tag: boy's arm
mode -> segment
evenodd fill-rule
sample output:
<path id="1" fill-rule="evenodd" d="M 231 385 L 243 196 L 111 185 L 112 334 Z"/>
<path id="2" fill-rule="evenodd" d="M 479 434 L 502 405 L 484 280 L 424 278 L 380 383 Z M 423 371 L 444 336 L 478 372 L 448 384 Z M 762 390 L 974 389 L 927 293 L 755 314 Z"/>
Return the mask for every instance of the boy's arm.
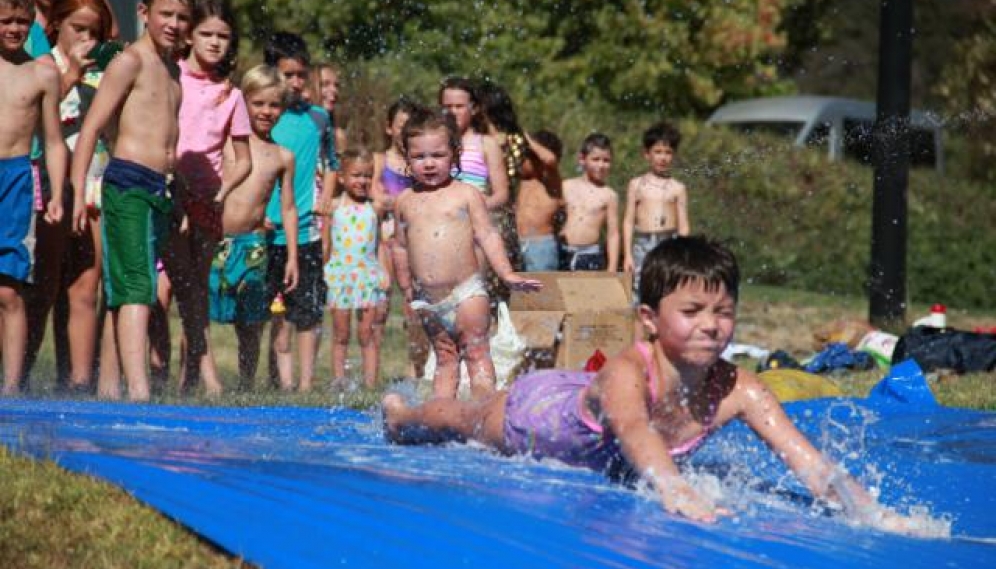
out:
<path id="1" fill-rule="evenodd" d="M 252 168 L 252 163 L 249 139 L 249 136 L 233 136 L 231 139 L 231 148 L 234 155 L 234 162 L 230 168 L 225 168 L 225 173 L 222 178 L 221 186 L 215 198 L 215 202 L 219 204 L 223 203 L 226 198 L 234 189 L 238 187 L 247 179 L 251 172 Z"/>
<path id="2" fill-rule="evenodd" d="M 51 186 L 51 197 L 46 207 L 45 220 L 49 223 L 56 223 L 62 220 L 64 214 L 63 207 L 63 189 L 68 168 L 68 151 L 61 133 L 59 109 L 60 94 L 59 75 L 57 71 L 48 66 L 36 65 L 35 69 L 42 86 L 41 109 L 41 117 L 45 146 L 45 163 Z M 74 203 L 73 220 L 75 228 L 83 216 L 84 208 L 80 205 L 77 212 L 77 203 L 82 204 L 82 189 L 79 193 L 80 201 Z"/>
<path id="3" fill-rule="evenodd" d="M 70 175 L 77 204 L 83 204 L 83 194 L 86 176 L 98 138 L 108 123 L 117 112 L 130 91 L 141 69 L 141 61 L 135 54 L 126 50 L 114 58 L 103 75 L 100 86 L 83 122 L 72 157 Z M 85 222 L 85 217 L 81 215 L 79 220 L 73 219 L 76 229 L 80 230 Z"/>
<path id="4" fill-rule="evenodd" d="M 295 158 L 292 152 L 280 146 L 281 157 L 284 165 L 282 174 L 280 190 L 281 212 L 286 237 L 288 254 L 284 272 L 284 292 L 288 292 L 297 287 L 299 277 L 298 256 L 298 214 L 294 194 Z"/>
<path id="5" fill-rule="evenodd" d="M 482 136 L 482 149 L 488 170 L 489 182 L 491 194 L 485 197 L 486 206 L 488 210 L 493 210 L 507 203 L 510 197 L 509 182 L 501 149 L 493 138 L 489 136 Z"/>
<path id="6" fill-rule="evenodd" d="M 613 190 L 606 188 L 610 193 L 606 209 L 606 239 L 608 264 L 607 265 L 607 271 L 613 273 L 617 271 L 618 267 L 620 242 L 619 231 L 618 206 L 618 196 Z"/>
<path id="7" fill-rule="evenodd" d="M 630 273 L 634 271 L 634 265 L 632 256 L 636 209 L 637 203 L 637 194 L 639 185 L 636 178 L 635 178 L 628 183 L 626 197 L 626 204 L 622 224 L 623 246 L 623 271 Z"/>
<path id="8" fill-rule="evenodd" d="M 622 454 L 635 472 L 653 486 L 667 511 L 702 521 L 714 521 L 717 515 L 726 513 L 715 507 L 708 498 L 700 495 L 685 481 L 673 460 L 665 441 L 658 431 L 652 426 L 648 408 L 646 375 L 640 364 L 635 362 L 630 350 L 610 360 L 601 371 L 594 386 L 597 391 L 602 415 L 600 422 L 617 438 Z"/>
<path id="9" fill-rule="evenodd" d="M 780 457 L 817 498 L 837 500 L 844 508 L 847 514 L 858 521 L 886 531 L 915 535 L 923 534 L 930 530 L 913 520 L 882 506 L 852 477 L 840 467 L 830 462 L 798 429 L 787 415 L 779 402 L 757 377 L 745 370 L 739 369 L 736 385 L 728 400 L 734 403 L 736 412 L 775 454 Z"/>
<path id="10" fill-rule="evenodd" d="M 690 226 L 687 207 L 687 191 L 685 185 L 680 183 L 679 184 L 676 201 L 677 217 L 678 217 L 677 230 L 679 235 L 686 236 L 690 234 Z"/>

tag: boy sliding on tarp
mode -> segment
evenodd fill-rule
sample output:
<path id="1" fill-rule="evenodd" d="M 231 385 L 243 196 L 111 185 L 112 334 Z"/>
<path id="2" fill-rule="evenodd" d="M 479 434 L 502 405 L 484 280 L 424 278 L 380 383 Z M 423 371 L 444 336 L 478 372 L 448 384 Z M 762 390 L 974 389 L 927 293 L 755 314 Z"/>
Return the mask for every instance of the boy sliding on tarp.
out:
<path id="1" fill-rule="evenodd" d="M 725 247 L 701 237 L 678 237 L 661 243 L 645 258 L 638 316 L 648 339 L 612 357 L 598 373 L 548 369 L 521 376 L 510 388 L 480 402 L 438 398 L 417 407 L 408 407 L 397 393 L 387 394 L 383 401 L 386 437 L 396 443 L 419 443 L 474 439 L 506 453 L 553 459 L 613 474 L 632 473 L 652 486 L 667 511 L 707 522 L 731 514 L 692 487 L 681 475 L 674 458 L 693 452 L 707 437 L 733 419 L 741 419 L 788 465 L 816 497 L 839 503 L 858 521 L 889 531 L 921 535 L 927 531 L 912 520 L 882 506 L 847 474 L 821 454 L 792 423 L 775 397 L 755 375 L 719 358 L 734 332 L 740 273 L 734 255 Z"/>

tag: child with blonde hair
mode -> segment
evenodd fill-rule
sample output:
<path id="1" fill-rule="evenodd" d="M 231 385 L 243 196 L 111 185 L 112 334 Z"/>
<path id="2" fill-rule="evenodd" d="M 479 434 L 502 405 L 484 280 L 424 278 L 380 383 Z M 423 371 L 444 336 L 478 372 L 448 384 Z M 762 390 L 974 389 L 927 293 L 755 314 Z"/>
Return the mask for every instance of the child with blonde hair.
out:
<path id="1" fill-rule="evenodd" d="M 222 225 L 224 236 L 218 245 L 210 269 L 208 289 L 211 321 L 234 325 L 238 342 L 240 389 L 247 390 L 253 386 L 259 358 L 262 328 L 270 318 L 270 300 L 267 276 L 269 263 L 265 219 L 266 208 L 279 182 L 279 200 L 288 238 L 288 256 L 282 269 L 282 285 L 286 291 L 294 290 L 298 282 L 297 247 L 297 214 L 293 191 L 295 159 L 293 153 L 273 142 L 271 132 L 284 108 L 286 89 L 281 75 L 272 67 L 259 65 L 246 72 L 241 84 L 252 130 L 249 143 L 253 166 L 249 176 L 227 195 L 222 213 Z"/>
<path id="2" fill-rule="evenodd" d="M 334 205 L 330 227 L 332 251 L 331 256 L 324 269 L 333 329 L 331 351 L 333 382 L 345 379 L 345 364 L 350 336 L 350 319 L 353 312 L 357 314 L 357 337 L 361 352 L 364 384 L 369 388 L 375 387 L 378 379 L 379 356 L 378 345 L 374 336 L 374 320 L 390 286 L 389 276 L 382 263 L 387 259 L 379 257 L 380 247 L 380 211 L 371 196 L 371 186 L 373 175 L 373 154 L 363 149 L 350 149 L 343 154 L 340 161 L 339 194 Z"/>

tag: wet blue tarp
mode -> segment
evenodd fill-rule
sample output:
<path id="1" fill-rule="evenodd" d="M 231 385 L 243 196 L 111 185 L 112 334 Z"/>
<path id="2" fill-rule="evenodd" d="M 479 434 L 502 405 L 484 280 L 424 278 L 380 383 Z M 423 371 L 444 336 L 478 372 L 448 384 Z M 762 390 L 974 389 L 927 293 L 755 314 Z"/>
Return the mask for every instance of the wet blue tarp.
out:
<path id="1" fill-rule="evenodd" d="M 728 427 L 698 452 L 687 468 L 696 484 L 718 494 L 737 514 L 714 525 L 693 523 L 665 513 L 647 493 L 607 483 L 599 474 L 555 464 L 500 457 L 469 445 L 398 447 L 383 443 L 378 414 L 341 409 L 188 407 L 54 401 L 0 400 L 0 443 L 34 456 L 52 458 L 66 468 L 109 480 L 226 550 L 264 567 L 812 567 L 996 567 L 996 414 L 935 406 L 916 368 L 895 371 L 868 400 L 832 399 L 789 404 L 789 412 L 816 444 L 881 494 L 881 501 L 904 511 L 911 509 L 951 521 L 952 538 L 919 540 L 852 526 L 843 517 L 811 501 L 779 462 L 741 426 Z"/>

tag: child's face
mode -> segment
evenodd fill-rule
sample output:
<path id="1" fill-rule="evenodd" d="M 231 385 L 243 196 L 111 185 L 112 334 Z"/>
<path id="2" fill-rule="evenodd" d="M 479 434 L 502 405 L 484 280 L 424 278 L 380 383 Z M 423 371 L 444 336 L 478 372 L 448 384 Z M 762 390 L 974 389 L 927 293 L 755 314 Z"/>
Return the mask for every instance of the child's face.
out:
<path id="1" fill-rule="evenodd" d="M 402 131 L 409 118 L 409 114 L 403 111 L 398 111 L 391 122 L 387 126 L 385 130 L 386 134 L 390 137 L 393 146 L 398 149 L 402 149 L 402 141 L 401 139 Z"/>
<path id="2" fill-rule="evenodd" d="M 661 300 L 656 311 L 646 305 L 640 305 L 639 317 L 649 333 L 658 335 L 658 341 L 664 353 L 679 369 L 683 366 L 705 368 L 712 365 L 718 360 L 732 337 L 736 313 L 736 303 L 723 285 L 714 290 L 707 290 L 702 280 L 695 280 L 682 285 Z"/>
<path id="3" fill-rule="evenodd" d="M 212 69 L 225 59 L 232 40 L 232 31 L 230 26 L 219 18 L 213 16 L 206 19 L 194 28 L 190 41 L 192 48 L 191 53 L 205 69 Z"/>
<path id="4" fill-rule="evenodd" d="M 606 183 L 609 175 L 612 161 L 612 154 L 610 150 L 599 148 L 593 148 L 586 154 L 580 155 L 579 160 L 582 170 L 587 178 L 593 183 L 601 185 Z"/>
<path id="5" fill-rule="evenodd" d="M 100 39 L 101 23 L 99 15 L 89 7 L 83 6 L 72 13 L 58 25 L 58 39 L 57 44 L 63 54 L 68 54 L 74 46 L 87 44 L 86 50 L 92 49 Z"/>
<path id="6" fill-rule="evenodd" d="M 372 182 L 373 174 L 373 164 L 368 161 L 356 160 L 348 164 L 343 175 L 343 181 L 346 191 L 353 200 L 358 201 L 366 201 L 369 196 L 369 190 Z"/>
<path id="7" fill-rule="evenodd" d="M 26 9 L 0 5 L 0 48 L 3 52 L 12 53 L 21 50 L 26 42 L 33 19 L 33 14 Z"/>
<path id="8" fill-rule="evenodd" d="M 410 138 L 407 142 L 408 146 L 407 159 L 414 179 L 422 186 L 432 188 L 441 186 L 449 181 L 453 155 L 449 142 L 448 132 L 444 129 L 437 129 Z"/>
<path id="9" fill-rule="evenodd" d="M 301 61 L 291 58 L 283 58 L 278 61 L 277 66 L 278 71 L 283 77 L 291 95 L 291 99 L 296 101 L 301 99 L 307 85 L 309 74 L 309 67 Z"/>
<path id="10" fill-rule="evenodd" d="M 174 51 L 182 47 L 187 40 L 190 29 L 191 15 L 191 8 L 190 3 L 179 0 L 149 0 L 149 4 L 139 2 L 139 14 L 154 45 L 161 49 Z"/>
<path id="11" fill-rule="evenodd" d="M 648 163 L 651 171 L 655 174 L 663 176 L 668 174 L 673 161 L 675 152 L 669 144 L 659 141 L 648 149 L 644 151 L 644 156 Z"/>
<path id="12" fill-rule="evenodd" d="M 334 107 L 337 101 L 339 86 L 339 81 L 337 73 L 332 69 L 328 68 L 324 68 L 320 70 L 319 84 L 319 88 L 321 100 L 321 105 L 327 110 L 331 111 Z"/>
<path id="13" fill-rule="evenodd" d="M 282 88 L 278 86 L 274 86 L 256 91 L 246 97 L 247 108 L 254 133 L 261 138 L 268 138 L 271 131 L 283 111 Z"/>
<path id="14" fill-rule="evenodd" d="M 442 94 L 440 102 L 445 112 L 453 116 L 459 132 L 464 133 L 470 126 L 475 110 L 469 93 L 461 89 L 445 89 Z"/>

